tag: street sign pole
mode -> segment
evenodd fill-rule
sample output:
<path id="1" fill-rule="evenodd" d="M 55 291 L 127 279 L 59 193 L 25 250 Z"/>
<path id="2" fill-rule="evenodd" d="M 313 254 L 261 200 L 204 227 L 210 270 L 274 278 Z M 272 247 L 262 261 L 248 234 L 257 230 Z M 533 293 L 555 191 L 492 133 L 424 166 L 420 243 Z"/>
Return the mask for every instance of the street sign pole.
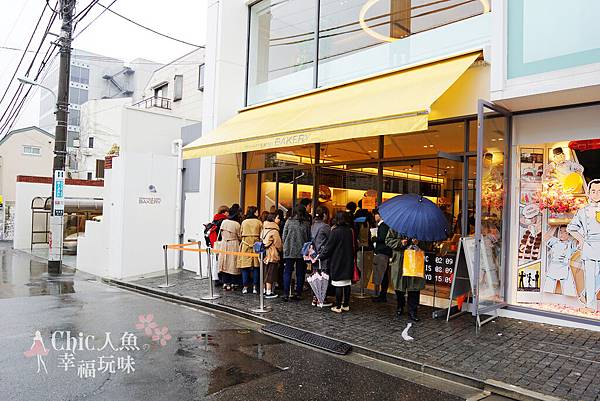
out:
<path id="1" fill-rule="evenodd" d="M 58 41 L 60 48 L 59 76 L 56 113 L 55 148 L 54 152 L 52 196 L 52 213 L 50 217 L 50 230 L 48 264 L 48 274 L 62 274 L 62 267 L 64 208 L 64 182 L 67 151 L 67 133 L 70 77 L 71 48 L 73 21 L 73 13 L 75 5 L 75 0 L 60 0 L 60 16 L 62 20 L 61 33 Z M 60 188 L 61 198 L 57 198 L 57 192 Z"/>

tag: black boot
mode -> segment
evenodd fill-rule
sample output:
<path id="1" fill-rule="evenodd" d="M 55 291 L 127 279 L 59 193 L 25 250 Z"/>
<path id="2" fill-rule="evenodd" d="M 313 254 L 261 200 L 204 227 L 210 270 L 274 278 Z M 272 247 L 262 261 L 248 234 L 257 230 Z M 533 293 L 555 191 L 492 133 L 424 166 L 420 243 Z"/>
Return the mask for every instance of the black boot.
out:
<path id="1" fill-rule="evenodd" d="M 419 322 L 420 320 L 417 316 L 417 309 L 419 302 L 420 296 L 420 292 L 418 291 L 409 291 L 408 294 L 408 311 L 409 309 L 408 315 L 410 320 L 414 322 Z"/>
<path id="2" fill-rule="evenodd" d="M 404 292 L 398 291 L 396 291 L 397 303 L 397 309 L 396 314 L 399 318 L 404 312 L 405 300 L 405 296 Z"/>

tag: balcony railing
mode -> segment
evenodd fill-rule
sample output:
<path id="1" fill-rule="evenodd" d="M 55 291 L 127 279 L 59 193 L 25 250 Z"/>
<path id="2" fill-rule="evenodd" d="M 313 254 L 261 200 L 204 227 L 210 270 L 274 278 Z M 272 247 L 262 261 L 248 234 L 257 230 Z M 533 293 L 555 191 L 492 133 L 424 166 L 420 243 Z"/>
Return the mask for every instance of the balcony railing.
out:
<path id="1" fill-rule="evenodd" d="M 171 100 L 167 98 L 159 97 L 150 97 L 141 100 L 133 105 L 141 108 L 150 108 L 155 107 L 163 109 L 171 110 Z"/>

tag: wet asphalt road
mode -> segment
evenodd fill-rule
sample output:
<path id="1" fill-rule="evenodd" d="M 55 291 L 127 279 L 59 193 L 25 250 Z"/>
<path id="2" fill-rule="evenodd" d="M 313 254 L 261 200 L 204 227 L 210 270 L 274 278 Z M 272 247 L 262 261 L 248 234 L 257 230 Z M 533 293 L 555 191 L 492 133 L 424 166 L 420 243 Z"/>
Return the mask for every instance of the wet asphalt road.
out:
<path id="1" fill-rule="evenodd" d="M 460 398 L 383 373 L 331 355 L 288 343 L 261 333 L 249 323 L 110 287 L 82 274 L 65 274 L 59 279 L 46 276 L 44 264 L 22 253 L 11 251 L 5 243 L 0 245 L 1 264 L 0 299 L 0 400 L 120 400 L 329 400 L 456 400 Z M 39 331 L 48 354 L 40 357 L 47 369 L 41 364 L 38 374 L 38 356 L 27 357 L 23 354 L 33 346 L 35 331 Z M 74 345 L 76 350 L 66 350 L 67 344 Z M 154 337 L 145 335 L 146 326 L 149 330 Z M 155 329 L 162 330 L 156 337 Z"/>

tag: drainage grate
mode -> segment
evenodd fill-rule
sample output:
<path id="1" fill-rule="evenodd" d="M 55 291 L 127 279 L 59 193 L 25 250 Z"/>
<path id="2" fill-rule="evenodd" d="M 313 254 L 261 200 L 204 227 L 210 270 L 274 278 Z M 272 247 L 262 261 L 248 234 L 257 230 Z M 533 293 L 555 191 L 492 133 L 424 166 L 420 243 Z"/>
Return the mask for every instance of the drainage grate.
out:
<path id="1" fill-rule="evenodd" d="M 327 338 L 316 334 L 279 324 L 270 324 L 262 327 L 262 331 L 283 337 L 311 346 L 330 352 L 341 355 L 345 355 L 349 353 L 352 348 L 349 344 L 339 341 Z"/>

